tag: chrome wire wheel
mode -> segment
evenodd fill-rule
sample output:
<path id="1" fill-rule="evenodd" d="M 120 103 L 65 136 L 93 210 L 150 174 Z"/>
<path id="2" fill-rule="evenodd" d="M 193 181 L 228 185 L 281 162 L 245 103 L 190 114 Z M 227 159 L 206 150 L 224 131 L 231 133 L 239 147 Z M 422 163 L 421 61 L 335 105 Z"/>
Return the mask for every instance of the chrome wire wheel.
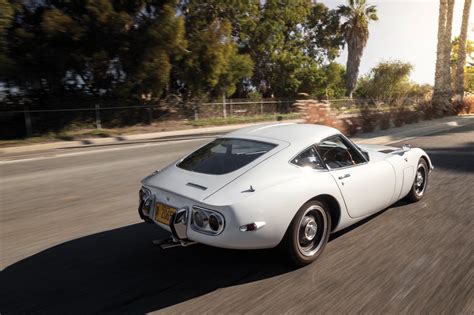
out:
<path id="1" fill-rule="evenodd" d="M 425 165 L 420 163 L 418 167 L 414 183 L 414 190 L 417 196 L 422 196 L 425 190 L 426 184 L 426 180 L 427 174 Z"/>
<path id="2" fill-rule="evenodd" d="M 305 211 L 299 222 L 297 241 L 298 249 L 302 255 L 309 257 L 314 256 L 321 248 L 325 244 L 324 239 L 327 232 L 328 226 L 327 214 L 325 210 L 318 205 L 312 205 L 305 210 Z"/>
<path id="3" fill-rule="evenodd" d="M 423 159 L 420 159 L 417 167 L 416 172 L 412 186 L 410 190 L 405 199 L 410 202 L 417 202 L 421 200 L 424 196 L 427 189 L 428 182 L 429 178 L 429 170 L 427 162 Z"/>

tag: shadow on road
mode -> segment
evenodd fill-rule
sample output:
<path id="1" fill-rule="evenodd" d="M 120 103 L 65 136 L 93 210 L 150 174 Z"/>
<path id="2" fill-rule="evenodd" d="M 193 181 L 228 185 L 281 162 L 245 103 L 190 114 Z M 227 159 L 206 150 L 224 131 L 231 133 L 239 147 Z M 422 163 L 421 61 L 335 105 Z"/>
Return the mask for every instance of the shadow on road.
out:
<path id="1" fill-rule="evenodd" d="M 185 248 L 175 248 L 164 250 L 152 244 L 151 240 L 168 236 L 152 224 L 140 223 L 84 237 L 55 246 L 25 259 L 6 268 L 0 275 L 2 286 L 0 290 L 1 313 L 76 313 L 109 312 L 146 313 L 177 304 L 208 293 L 220 288 L 261 280 L 289 272 L 295 269 L 278 249 L 246 251 L 220 249 L 198 244 Z M 332 236 L 331 241 L 364 224 L 384 212 L 384 210 Z"/>
<path id="2" fill-rule="evenodd" d="M 425 148 L 431 159 L 436 168 L 449 170 L 450 171 L 459 172 L 463 173 L 474 172 L 474 168 L 473 164 L 474 158 L 474 141 L 469 143 L 465 143 L 463 147 L 457 147 L 439 148 L 435 147 Z"/>
<path id="3" fill-rule="evenodd" d="M 211 292 L 217 289 L 265 279 L 295 270 L 280 250 L 276 249 L 247 251 L 222 249 L 198 244 L 185 248 L 180 247 L 163 250 L 152 244 L 151 240 L 166 237 L 167 233 L 150 224 L 140 223 L 76 239 L 50 248 L 7 267 L 0 275 L 0 310 L 1 314 L 18 313 L 75 313 L 79 314 L 100 312 L 111 313 L 147 313 L 180 303 Z M 371 216 L 343 230 L 331 235 L 331 241 L 361 226 L 390 209 L 406 205 L 406 201 L 400 201 L 390 207 Z"/>
<path id="4" fill-rule="evenodd" d="M 127 313 L 146 313 L 177 304 L 208 293 L 220 288 L 256 281 L 272 277 L 295 270 L 279 249 L 246 251 L 221 249 L 198 244 L 185 248 L 175 248 L 164 250 L 152 244 L 151 240 L 166 237 L 167 233 L 150 224 L 140 223 L 76 239 L 50 248 L 7 267 L 0 275 L 0 297 L 2 314 L 17 313 L 90 313 L 94 312 Z M 370 221 L 387 210 L 385 209 L 346 229 L 331 235 L 331 241 Z"/>
<path id="5" fill-rule="evenodd" d="M 226 286 L 235 285 L 266 278 L 291 271 L 292 267 L 287 263 L 282 263 L 278 250 L 237 251 L 214 248 L 202 245 L 196 245 L 186 248 L 174 248 L 164 251 L 151 244 L 151 240 L 167 236 L 153 225 L 141 223 L 92 235 L 64 243 L 46 250 L 7 267 L 0 275 L 1 290 L 0 297 L 2 314 L 31 312 L 62 313 L 121 312 L 143 313 L 156 310 L 188 300 Z"/>

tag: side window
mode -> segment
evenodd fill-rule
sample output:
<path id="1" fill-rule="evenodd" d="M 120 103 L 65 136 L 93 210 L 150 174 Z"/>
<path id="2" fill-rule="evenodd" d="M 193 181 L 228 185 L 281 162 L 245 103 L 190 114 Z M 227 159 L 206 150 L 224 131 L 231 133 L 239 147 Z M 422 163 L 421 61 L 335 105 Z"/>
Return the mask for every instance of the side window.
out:
<path id="1" fill-rule="evenodd" d="M 322 141 L 319 145 L 318 149 L 325 164 L 329 166 L 332 169 L 354 165 L 365 162 L 364 158 L 349 144 L 346 140 L 339 136 L 334 136 Z"/>
<path id="2" fill-rule="evenodd" d="M 318 154 L 314 148 L 313 146 L 308 149 L 304 151 L 292 160 L 291 163 L 292 163 L 301 167 L 308 167 L 314 169 L 322 169 L 324 168 L 322 164 Z"/>

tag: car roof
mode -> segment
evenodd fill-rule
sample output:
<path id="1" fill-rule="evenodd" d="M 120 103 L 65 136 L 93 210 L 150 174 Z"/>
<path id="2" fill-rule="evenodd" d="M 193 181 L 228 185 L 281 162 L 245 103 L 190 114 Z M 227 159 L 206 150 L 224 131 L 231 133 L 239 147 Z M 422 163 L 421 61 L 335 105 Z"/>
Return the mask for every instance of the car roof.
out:
<path id="1" fill-rule="evenodd" d="M 284 123 L 279 123 L 275 124 L 267 124 L 248 127 L 232 132 L 226 135 L 226 137 L 256 138 L 254 137 L 274 139 L 287 142 L 294 145 L 308 146 L 312 144 L 320 142 L 323 139 L 336 134 L 341 134 L 338 130 L 334 128 L 322 125 L 312 124 Z"/>

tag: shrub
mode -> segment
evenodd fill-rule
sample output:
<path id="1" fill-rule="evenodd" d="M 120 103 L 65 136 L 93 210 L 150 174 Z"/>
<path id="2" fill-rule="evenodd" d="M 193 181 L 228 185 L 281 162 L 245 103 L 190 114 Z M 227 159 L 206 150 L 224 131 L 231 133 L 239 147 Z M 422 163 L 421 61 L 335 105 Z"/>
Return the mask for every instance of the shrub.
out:
<path id="1" fill-rule="evenodd" d="M 467 114 L 471 112 L 474 112 L 474 97 L 472 96 L 467 96 L 462 99 L 463 100 L 459 99 L 454 100 L 452 104 L 453 110 L 455 114 Z"/>
<path id="2" fill-rule="evenodd" d="M 371 132 L 375 130 L 377 123 L 378 114 L 375 108 L 365 105 L 361 108 L 360 113 L 360 117 L 362 125 L 362 130 L 365 132 Z"/>
<path id="3" fill-rule="evenodd" d="M 410 124 L 419 122 L 421 114 L 415 110 L 416 111 L 411 110 L 408 110 L 407 114 L 406 112 L 406 119 L 405 123 Z"/>
<path id="4" fill-rule="evenodd" d="M 357 119 L 353 118 L 350 118 L 342 120 L 342 129 L 341 131 L 347 135 L 352 136 L 358 133 L 361 128 Z"/>
<path id="5" fill-rule="evenodd" d="M 423 100 L 417 104 L 417 108 L 416 111 L 420 113 L 426 120 L 430 120 L 436 117 L 436 113 L 434 109 L 430 100 Z"/>
<path id="6" fill-rule="evenodd" d="M 467 112 L 465 113 L 470 113 L 474 114 L 474 95 L 471 95 L 464 97 L 464 102 L 467 103 L 467 104 L 466 109 L 467 107 Z"/>
<path id="7" fill-rule="evenodd" d="M 390 112 L 385 112 L 387 113 L 381 113 L 379 119 L 379 128 L 383 130 L 389 129 L 391 125 L 391 117 Z"/>
<path id="8" fill-rule="evenodd" d="M 409 112 L 410 112 L 406 106 L 401 105 L 399 106 L 395 106 L 390 109 L 391 114 L 393 118 L 393 122 L 396 127 L 401 127 L 405 122 L 406 124 L 408 120 Z"/>

